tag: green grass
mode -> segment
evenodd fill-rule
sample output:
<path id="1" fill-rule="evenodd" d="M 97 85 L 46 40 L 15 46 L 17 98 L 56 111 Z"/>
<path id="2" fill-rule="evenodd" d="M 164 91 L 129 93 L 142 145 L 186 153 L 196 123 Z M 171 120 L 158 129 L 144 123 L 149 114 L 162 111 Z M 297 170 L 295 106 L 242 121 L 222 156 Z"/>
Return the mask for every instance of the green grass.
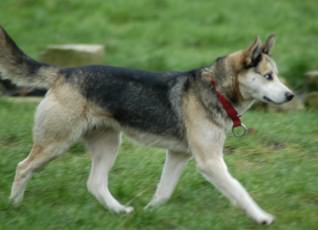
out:
<path id="1" fill-rule="evenodd" d="M 309 69 L 318 67 L 318 46 L 317 37 L 318 29 L 317 10 L 318 4 L 316 0 L 299 1 L 295 0 L 273 0 L 263 1 L 251 0 L 242 2 L 234 0 L 213 1 L 209 0 L 192 1 L 180 0 L 137 0 L 133 1 L 121 0 L 104 1 L 100 0 L 81 1 L 73 0 L 66 1 L 62 0 L 0 0 L 0 22 L 12 35 L 23 49 L 35 57 L 49 44 L 72 43 L 101 43 L 106 45 L 107 55 L 105 63 L 116 65 L 142 68 L 150 70 L 185 70 L 211 63 L 215 58 L 246 47 L 259 35 L 263 38 L 273 32 L 277 35 L 277 46 L 274 51 L 274 55 L 283 76 L 286 76 L 298 89 L 302 84 L 303 72 Z"/>
<path id="2" fill-rule="evenodd" d="M 88 193 L 85 185 L 91 161 L 81 145 L 75 146 L 65 155 L 34 176 L 27 189 L 24 203 L 18 208 L 11 207 L 7 200 L 16 164 L 25 157 L 31 146 L 31 133 L 34 104 L 22 103 L 16 104 L 0 98 L 0 229 L 226 229 L 317 229 L 318 191 L 317 153 L 318 125 L 317 113 L 307 112 L 284 114 L 273 113 L 251 112 L 244 117 L 246 123 L 257 130 L 256 134 L 241 138 L 229 137 L 226 144 L 226 159 L 233 174 L 246 186 L 253 196 L 264 208 L 277 216 L 277 223 L 270 227 L 258 227 L 240 211 L 235 208 L 198 174 L 193 163 L 189 164 L 172 199 L 168 204 L 150 212 L 143 211 L 143 207 L 150 199 L 158 181 L 164 157 L 161 150 L 143 148 L 126 141 L 121 148 L 121 153 L 111 174 L 110 183 L 113 194 L 125 203 L 129 202 L 137 209 L 133 215 L 114 215 L 104 210 Z M 217 1 L 207 0 L 196 1 L 176 0 L 114 0 L 110 1 L 94 0 L 87 1 L 67 0 L 0 0 L 0 24 L 6 28 L 22 49 L 35 58 L 49 44 L 74 43 L 103 43 L 106 47 L 105 63 L 151 70 L 185 70 L 211 63 L 217 57 L 245 47 L 259 34 L 262 38 L 273 32 L 277 35 L 277 45 L 274 51 L 274 56 L 282 73 L 296 89 L 301 90 L 303 71 L 318 67 L 318 46 L 317 37 L 318 29 L 317 10 L 318 4 L 316 0 L 299 1 L 295 0 L 242 1 L 230 0 Z"/>
<path id="3" fill-rule="evenodd" d="M 22 206 L 15 208 L 10 205 L 7 200 L 14 175 L 16 164 L 25 157 L 31 146 L 31 130 L 35 103 L 14 103 L 2 98 L 0 104 L 0 144 L 0 229 L 167 229 L 266 229 L 255 224 L 236 208 L 231 206 L 225 198 L 199 175 L 193 161 L 189 164 L 171 200 L 165 205 L 152 211 L 144 211 L 143 208 L 151 198 L 159 178 L 164 158 L 163 150 L 144 148 L 125 140 L 121 148 L 119 157 L 111 173 L 110 186 L 113 193 L 121 201 L 134 206 L 136 210 L 133 215 L 116 215 L 104 210 L 86 190 L 86 182 L 90 165 L 90 159 L 81 145 L 74 146 L 65 155 L 49 164 L 43 171 L 36 173 L 30 182 Z M 288 230 L 317 229 L 318 191 L 317 179 L 318 175 L 317 165 L 318 153 L 318 124 L 317 113 L 309 112 L 301 112 L 286 114 L 251 111 L 243 117 L 247 125 L 256 129 L 256 133 L 242 138 L 229 137 L 225 147 L 226 160 L 232 173 L 245 185 L 252 195 L 264 208 L 277 216 L 277 222 L 267 229 L 284 229 Z"/>

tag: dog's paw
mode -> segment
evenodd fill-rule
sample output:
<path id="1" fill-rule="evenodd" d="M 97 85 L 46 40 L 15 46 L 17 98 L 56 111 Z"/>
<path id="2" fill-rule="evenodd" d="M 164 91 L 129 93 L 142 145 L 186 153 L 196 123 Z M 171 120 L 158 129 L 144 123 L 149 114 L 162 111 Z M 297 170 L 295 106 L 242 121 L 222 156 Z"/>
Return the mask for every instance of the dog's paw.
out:
<path id="1" fill-rule="evenodd" d="M 262 213 L 262 214 L 257 216 L 255 219 L 255 221 L 259 224 L 265 225 L 269 225 L 271 224 L 275 221 L 275 217 L 272 215 L 268 213 Z"/>
<path id="2" fill-rule="evenodd" d="M 160 205 L 159 204 L 155 202 L 151 201 L 144 207 L 144 210 L 148 210 L 156 207 Z"/>
<path id="3" fill-rule="evenodd" d="M 163 197 L 157 198 L 159 197 L 154 197 L 144 208 L 144 209 L 148 209 L 157 208 L 157 207 L 162 205 L 166 203 L 167 202 L 169 198 L 167 197 Z"/>
<path id="4" fill-rule="evenodd" d="M 18 196 L 16 195 L 11 195 L 9 198 L 9 202 L 15 207 L 16 207 L 20 206 L 23 200 L 23 195 Z"/>
<path id="5" fill-rule="evenodd" d="M 129 214 L 133 212 L 134 210 L 134 208 L 129 206 L 125 206 L 121 205 L 121 206 L 112 207 L 111 210 L 112 211 L 115 213 L 119 214 L 121 213 L 125 214 Z"/>
<path id="6" fill-rule="evenodd" d="M 154 208 L 158 208 L 156 207 L 160 206 L 166 202 L 166 200 L 153 200 L 149 202 L 144 208 L 146 210 L 152 209 Z"/>
<path id="7" fill-rule="evenodd" d="M 156 205 L 155 205 L 151 202 L 147 204 L 144 208 L 144 210 L 149 210 L 156 207 Z"/>

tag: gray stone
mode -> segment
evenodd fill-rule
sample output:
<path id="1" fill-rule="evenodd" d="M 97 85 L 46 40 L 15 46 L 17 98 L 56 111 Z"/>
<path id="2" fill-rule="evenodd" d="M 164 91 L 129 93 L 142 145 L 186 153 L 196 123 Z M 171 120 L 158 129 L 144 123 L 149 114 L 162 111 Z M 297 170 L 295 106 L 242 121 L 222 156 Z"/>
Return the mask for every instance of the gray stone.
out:
<path id="1" fill-rule="evenodd" d="M 316 109 L 317 111 L 318 107 L 318 91 L 314 92 L 311 92 L 305 95 L 305 102 L 306 106 L 310 109 Z"/>
<path id="2" fill-rule="evenodd" d="M 309 71 L 305 73 L 304 84 L 306 88 L 307 91 L 317 91 L 318 89 L 318 70 L 313 70 L 315 71 Z"/>
<path id="3" fill-rule="evenodd" d="M 44 98 L 40 97 L 31 97 L 33 96 L 29 97 L 11 97 L 5 96 L 7 97 L 4 97 L 7 101 L 15 103 L 38 103 Z"/>
<path id="4" fill-rule="evenodd" d="M 67 67 L 84 65 L 93 64 L 102 64 L 104 61 L 104 46 L 95 44 L 96 45 L 88 44 L 66 44 L 62 45 L 52 45 L 48 46 L 46 50 L 40 55 L 40 60 L 46 63 L 53 64 L 58 66 Z"/>

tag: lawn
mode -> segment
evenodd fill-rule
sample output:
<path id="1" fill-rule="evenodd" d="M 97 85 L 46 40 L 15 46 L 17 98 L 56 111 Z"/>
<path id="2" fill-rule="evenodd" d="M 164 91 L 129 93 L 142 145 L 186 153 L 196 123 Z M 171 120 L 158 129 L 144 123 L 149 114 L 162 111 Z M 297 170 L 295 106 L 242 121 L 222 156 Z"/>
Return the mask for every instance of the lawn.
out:
<path id="1" fill-rule="evenodd" d="M 246 1 L 226 0 L 219 1 L 207 0 L 190 1 L 182 0 L 110 0 L 106 1 L 98 0 L 81 1 L 75 0 L 0 0 L 0 22 L 12 35 L 23 49 L 34 57 L 38 57 L 40 52 L 49 44 L 80 43 L 100 43 L 106 45 L 106 54 L 105 63 L 122 66 L 127 66 L 155 70 L 185 70 L 211 63 L 215 58 L 246 47 L 259 35 L 263 40 L 271 33 L 275 33 L 277 37 L 277 45 L 274 51 L 274 55 L 282 74 L 289 79 L 295 87 L 301 88 L 302 83 L 303 71 L 313 68 L 318 68 L 317 42 L 318 26 L 318 2 L 314 0 L 299 1 L 295 0 L 272 0 L 264 1 L 250 0 Z"/>
<path id="2" fill-rule="evenodd" d="M 142 209 L 151 198 L 159 178 L 164 157 L 163 150 L 145 148 L 125 140 L 121 148 L 119 157 L 112 171 L 110 181 L 111 190 L 118 199 L 135 207 L 135 212 L 130 215 L 116 215 L 104 210 L 86 190 L 86 181 L 90 166 L 90 160 L 81 144 L 72 147 L 67 154 L 48 165 L 44 170 L 36 174 L 29 184 L 24 201 L 20 207 L 14 208 L 7 202 L 16 164 L 25 157 L 31 146 L 31 134 L 33 114 L 37 103 L 18 103 L 0 97 L 0 229 L 174 229 L 283 229 L 287 230 L 318 229 L 318 113 L 309 111 L 289 113 L 266 113 L 259 111 L 251 111 L 242 118 L 248 126 L 256 129 L 255 133 L 242 138 L 229 137 L 226 142 L 225 157 L 231 171 L 244 185 L 260 205 L 277 217 L 277 223 L 268 227 L 256 225 L 239 210 L 231 205 L 226 199 L 199 175 L 193 162 L 189 163 L 172 199 L 165 205 L 149 212 Z M 67 0 L 0 0 L 0 22 L 27 53 L 36 58 L 48 44 L 79 43 L 100 43 L 106 46 L 105 63 L 151 70 L 185 70 L 209 64 L 217 57 L 247 46 L 259 35 L 263 38 L 273 32 L 277 35 L 277 45 L 274 50 L 274 57 L 283 76 L 287 78 L 294 89 L 303 91 L 303 72 L 318 67 L 317 42 L 318 27 L 317 12 L 318 4 L 316 0 L 299 1 L 295 0 L 242 1 L 230 0 L 217 1 L 207 0 L 194 1 L 178 0 L 114 0 L 110 1 L 94 0 L 87 1 Z"/>
<path id="3" fill-rule="evenodd" d="M 139 146 L 125 140 L 121 148 L 119 157 L 111 173 L 110 186 L 115 196 L 125 203 L 129 203 L 135 207 L 136 211 L 133 215 L 116 215 L 104 210 L 86 190 L 85 185 L 90 165 L 90 159 L 81 145 L 74 146 L 62 157 L 53 162 L 44 170 L 36 174 L 29 184 L 24 201 L 20 207 L 14 208 L 7 202 L 16 164 L 25 157 L 31 146 L 31 128 L 35 103 L 15 103 L 2 98 L 0 114 L 1 126 L 0 133 L 0 229 L 161 229 L 260 229 L 239 210 L 231 206 L 225 198 L 200 176 L 193 162 L 188 165 L 175 193 L 169 203 L 153 211 L 144 211 L 143 208 L 150 199 L 158 181 L 164 157 L 163 151 Z M 225 147 L 226 159 L 232 172 L 248 189 L 256 200 L 265 208 L 277 216 L 277 222 L 268 229 L 317 229 L 318 223 L 317 215 L 318 205 L 318 172 L 317 168 L 318 150 L 317 144 L 318 136 L 318 123 L 317 114 L 313 112 L 301 112 L 286 114 L 253 111 L 244 116 L 244 120 L 247 125 L 256 129 L 256 133 L 242 138 L 229 137 Z"/>

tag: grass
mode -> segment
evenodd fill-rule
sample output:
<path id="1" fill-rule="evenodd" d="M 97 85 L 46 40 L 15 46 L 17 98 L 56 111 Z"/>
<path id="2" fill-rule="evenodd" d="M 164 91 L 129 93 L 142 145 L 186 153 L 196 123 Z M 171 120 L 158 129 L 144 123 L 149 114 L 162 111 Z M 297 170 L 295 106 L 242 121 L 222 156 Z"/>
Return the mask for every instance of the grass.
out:
<path id="1" fill-rule="evenodd" d="M 30 182 L 22 206 L 15 208 L 10 205 L 7 200 L 14 175 L 16 164 L 25 157 L 31 146 L 31 128 L 35 103 L 17 103 L 4 99 L 0 99 L 0 118 L 1 122 L 0 131 L 0 229 L 162 229 L 264 229 L 248 219 L 240 210 L 231 206 L 226 199 L 199 175 L 193 162 L 189 164 L 171 200 L 165 205 L 152 211 L 144 211 L 143 208 L 150 199 L 158 182 L 164 157 L 163 151 L 139 146 L 125 140 L 121 148 L 119 157 L 111 173 L 110 186 L 113 193 L 124 203 L 129 203 L 137 209 L 133 215 L 116 215 L 104 210 L 86 190 L 85 185 L 90 166 L 89 154 L 84 154 L 85 150 L 81 145 L 74 146 L 65 155 L 51 163 L 43 171 L 36 173 Z M 318 202 L 317 169 L 318 149 L 317 145 L 318 133 L 318 123 L 317 114 L 313 112 L 301 112 L 286 114 L 252 111 L 244 116 L 245 123 L 256 129 L 256 133 L 242 138 L 229 137 L 225 147 L 226 160 L 233 174 L 245 185 L 252 195 L 264 208 L 277 216 L 277 222 L 267 229 L 316 229 L 318 223 L 317 214 Z"/>
<path id="2" fill-rule="evenodd" d="M 215 1 L 207 0 L 194 1 L 176 0 L 137 0 L 133 1 L 119 0 L 106 1 L 96 0 L 85 1 L 69 0 L 15 0 L 0 0 L 0 22 L 12 35 L 23 49 L 35 57 L 49 44 L 74 43 L 101 43 L 106 46 L 107 54 L 104 62 L 115 65 L 143 68 L 150 70 L 185 70 L 211 63 L 215 58 L 246 47 L 259 35 L 263 38 L 271 33 L 275 33 L 277 37 L 277 45 L 274 51 L 274 55 L 283 76 L 289 79 L 294 86 L 301 90 L 303 71 L 318 67 L 317 44 L 318 23 L 316 10 L 318 5 L 316 0 L 299 1 L 295 0 L 275 0 L 263 1 L 249 0 L 244 2 L 232 0 Z"/>
<path id="3" fill-rule="evenodd" d="M 130 203 L 137 209 L 133 215 L 114 215 L 103 209 L 88 193 L 85 184 L 91 163 L 82 145 L 77 145 L 42 171 L 34 175 L 26 192 L 25 200 L 21 207 L 13 208 L 7 200 L 16 164 L 25 157 L 31 146 L 31 133 L 34 103 L 14 103 L 5 99 L 0 100 L 0 229 L 223 229 L 284 229 L 288 230 L 317 229 L 318 223 L 317 212 L 318 208 L 317 157 L 318 124 L 317 113 L 308 111 L 288 114 L 251 112 L 244 117 L 245 122 L 258 130 L 255 134 L 240 139 L 229 137 L 226 144 L 226 159 L 233 174 L 246 186 L 253 196 L 264 208 L 277 216 L 277 223 L 269 227 L 257 226 L 234 207 L 197 173 L 193 162 L 189 164 L 170 202 L 162 207 L 150 212 L 143 211 L 143 207 L 150 199 L 158 181 L 164 157 L 161 150 L 142 148 L 126 140 L 121 148 L 120 155 L 111 174 L 110 182 L 112 193 L 125 203 Z M 75 43 L 100 43 L 106 46 L 105 63 L 151 70 L 185 70 L 211 63 L 215 58 L 247 46 L 258 34 L 263 38 L 274 31 L 278 39 L 274 54 L 281 72 L 297 90 L 302 90 L 304 71 L 318 67 L 317 42 L 318 25 L 316 0 L 299 1 L 295 0 L 241 1 L 230 0 L 216 1 L 206 0 L 196 1 L 174 0 L 137 0 L 133 1 L 117 0 L 108 1 L 94 0 L 87 1 L 65 0 L 0 0 L 0 22 L 27 53 L 36 58 L 48 44 Z"/>

